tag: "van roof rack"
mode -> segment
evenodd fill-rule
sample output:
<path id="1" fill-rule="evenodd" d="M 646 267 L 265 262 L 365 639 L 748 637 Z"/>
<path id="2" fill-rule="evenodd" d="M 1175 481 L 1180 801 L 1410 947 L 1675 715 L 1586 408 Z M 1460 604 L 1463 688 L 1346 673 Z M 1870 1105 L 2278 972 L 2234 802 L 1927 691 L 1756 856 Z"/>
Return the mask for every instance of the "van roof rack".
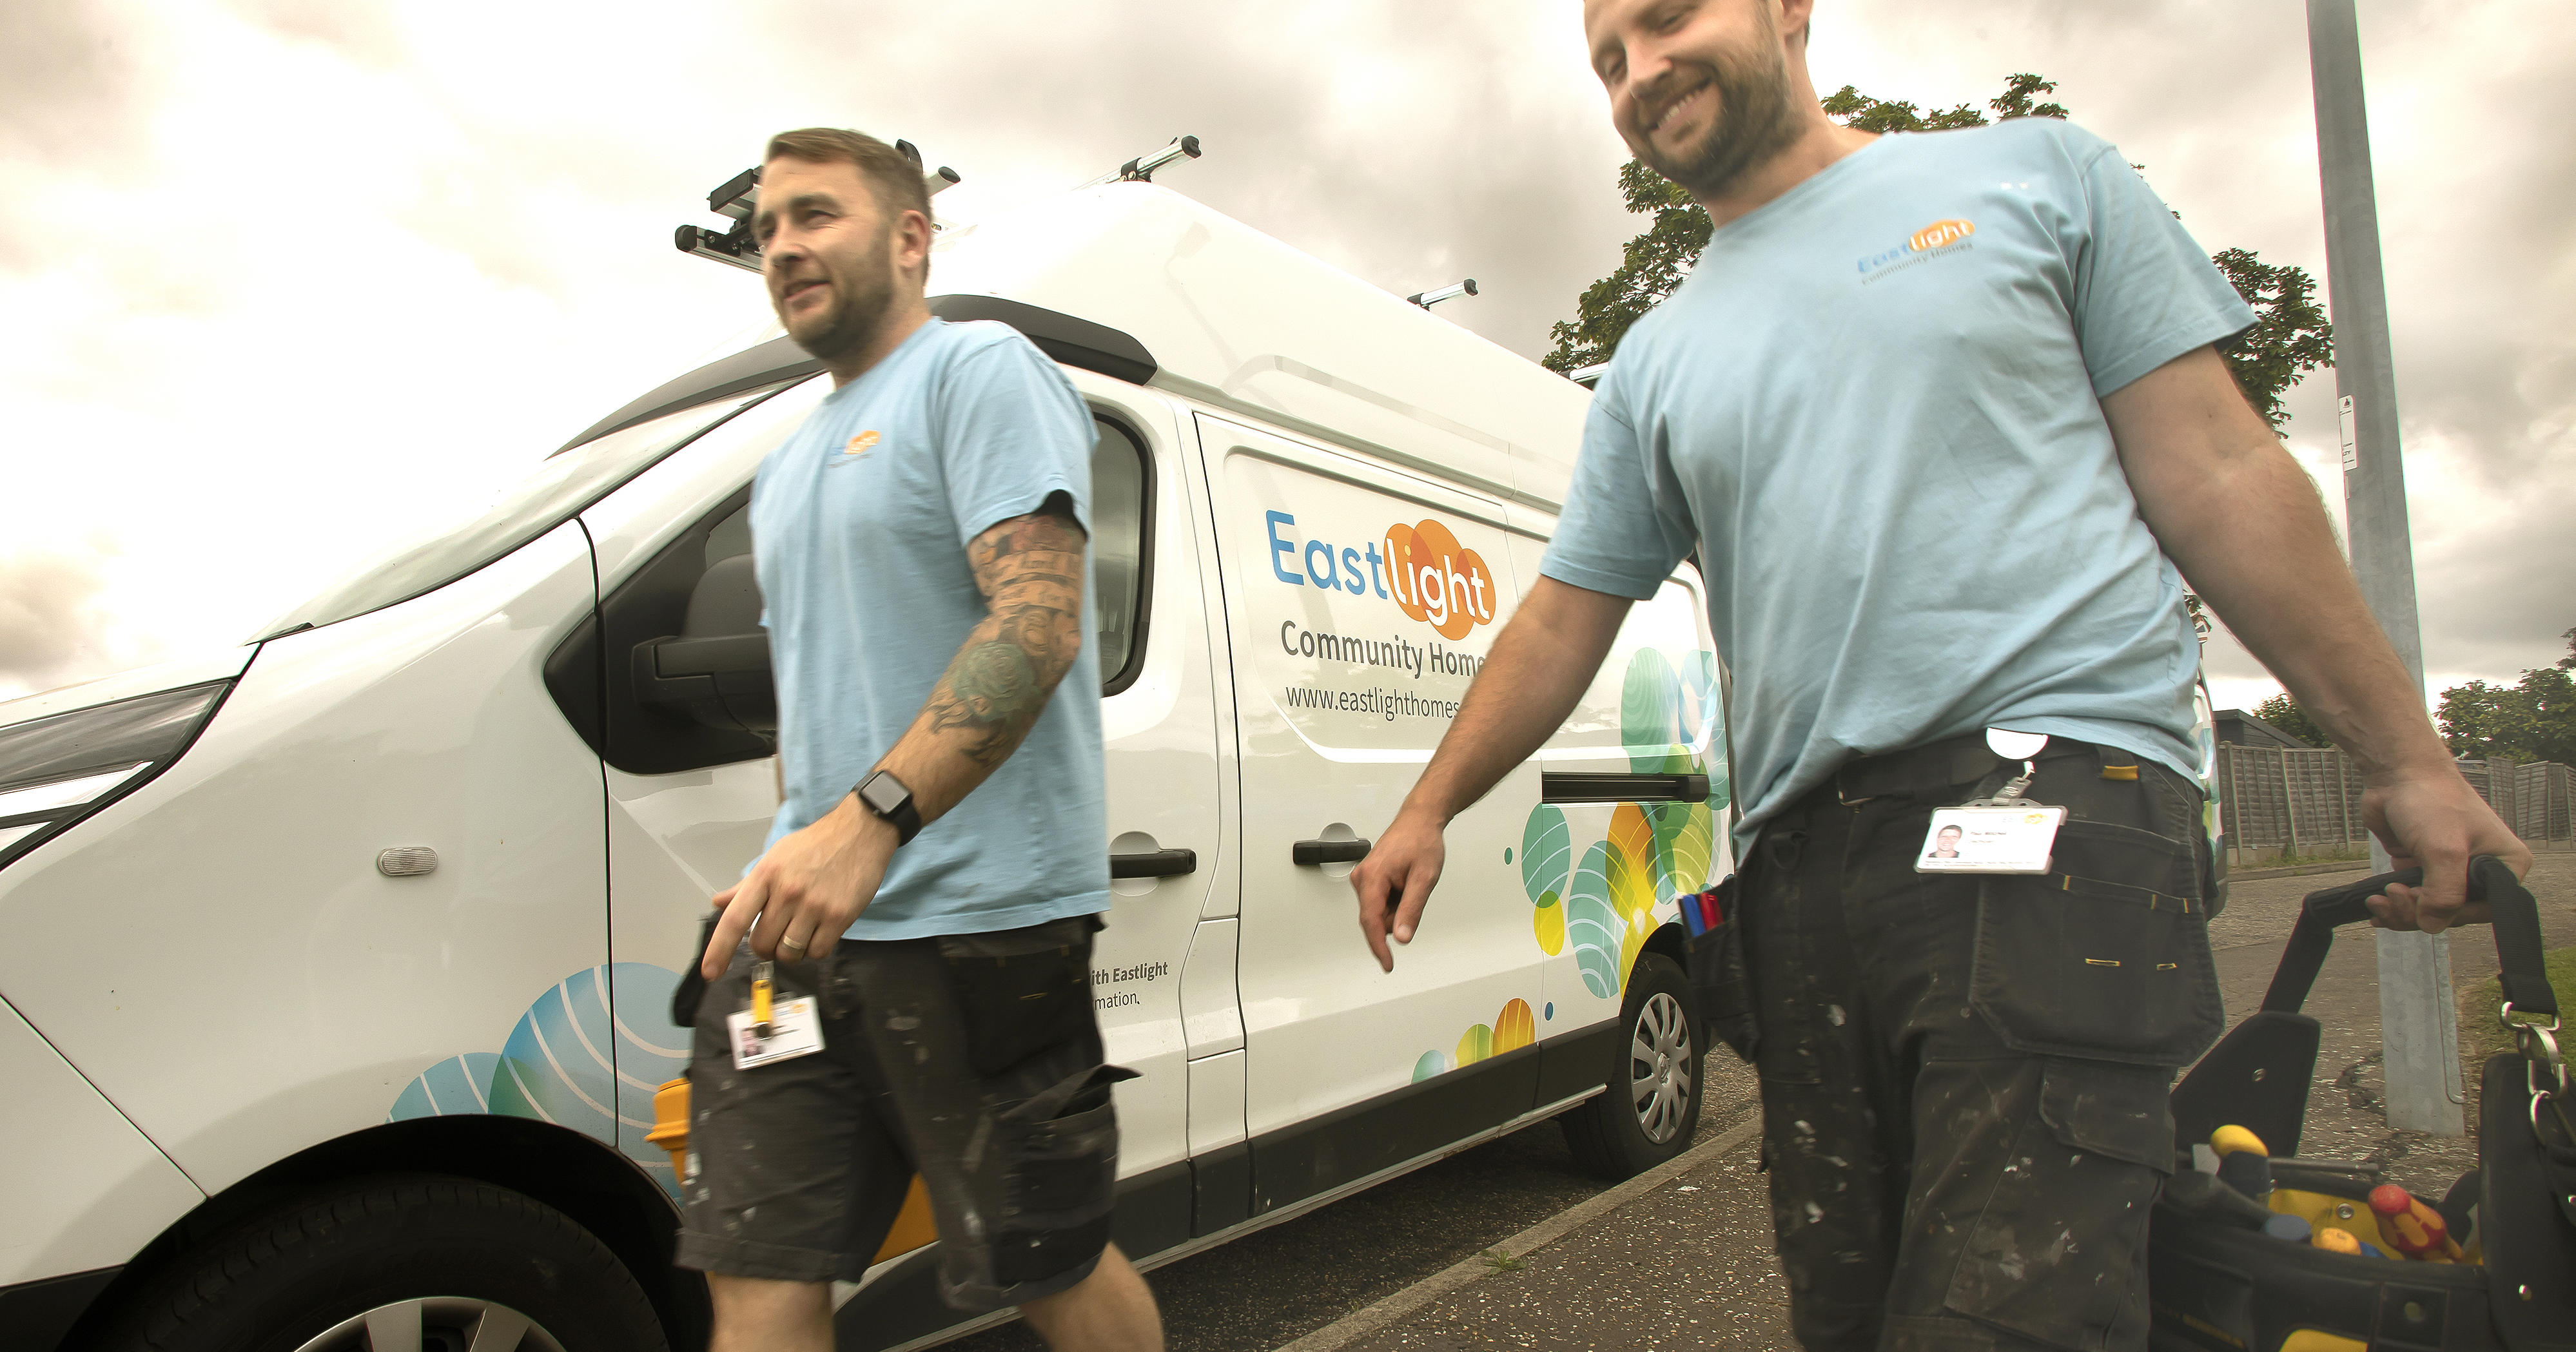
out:
<path id="1" fill-rule="evenodd" d="M 1178 135 L 1163 147 L 1149 154 L 1128 160 L 1117 168 L 1082 185 L 1087 188 L 1113 182 L 1150 182 L 1154 172 L 1183 158 L 1194 159 L 1202 155 L 1200 140 L 1194 135 Z"/>
<path id="2" fill-rule="evenodd" d="M 756 210 L 760 168 L 756 165 L 731 178 L 708 194 L 709 212 L 731 219 L 732 225 L 723 232 L 685 223 L 675 230 L 675 243 L 679 251 L 756 272 L 762 267 L 759 247 L 751 232 L 751 220 Z M 963 180 L 955 169 L 944 166 L 923 172 L 926 194 L 932 197 Z M 919 170 L 925 163 L 919 151 L 910 141 L 898 140 L 894 146 Z"/>
<path id="3" fill-rule="evenodd" d="M 1458 283 L 1406 296 L 1405 301 L 1427 310 L 1435 304 L 1463 296 L 1470 297 L 1479 295 L 1478 283 L 1472 278 L 1467 278 Z"/>

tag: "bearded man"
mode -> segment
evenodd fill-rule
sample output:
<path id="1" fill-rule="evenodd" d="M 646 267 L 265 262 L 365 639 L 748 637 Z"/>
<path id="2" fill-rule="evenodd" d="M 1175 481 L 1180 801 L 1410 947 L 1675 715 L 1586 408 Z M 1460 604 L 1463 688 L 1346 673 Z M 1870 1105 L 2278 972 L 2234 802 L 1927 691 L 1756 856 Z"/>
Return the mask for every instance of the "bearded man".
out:
<path id="1" fill-rule="evenodd" d="M 1088 988 L 1092 935 L 1108 902 L 1099 676 L 1089 647 L 1086 543 L 1093 422 L 1069 380 L 1009 326 L 936 320 L 923 299 L 932 228 L 920 169 L 889 145 L 855 132 L 810 128 L 768 143 L 753 226 L 772 303 L 792 339 L 824 362 L 836 388 L 758 471 L 750 511 L 776 673 L 783 800 L 763 854 L 715 904 L 724 909 L 699 968 L 709 983 L 695 1022 L 690 1165 L 678 1263 L 707 1272 L 716 1316 L 713 1352 L 829 1352 L 832 1282 L 862 1277 L 919 1173 L 938 1227 L 942 1295 L 962 1310 L 1015 1306 L 1054 1348 L 1153 1352 L 1162 1339 L 1152 1295 L 1108 1237 L 1117 1171 L 1111 1082 Z M 739 1055 L 727 1025 L 743 1027 L 754 1051 Z"/>
<path id="2" fill-rule="evenodd" d="M 1353 880 L 1369 947 L 1410 942 L 1443 860 L 1442 827 L 1553 734 L 1592 679 L 1629 608 L 1695 551 L 1707 578 L 1712 629 L 1732 672 L 1731 747 L 1755 1024 L 1736 1047 L 1759 1068 L 1775 1229 L 1798 1337 L 1808 1348 L 2144 1348 L 2147 1215 L 2175 1161 L 2168 1086 L 2224 1023 L 2205 928 L 2213 887 L 2191 707 L 2199 652 L 2183 603 L 2184 577 L 2365 770 L 2365 818 L 2401 865 L 2424 864 L 2427 884 L 2373 900 L 2382 925 L 2433 930 L 2463 920 L 2468 857 L 2491 852 L 2526 870 L 2530 855 L 2465 784 L 2345 565 L 2310 481 L 2245 402 L 2214 348 L 2254 317 L 2115 147 L 2059 120 L 1881 138 L 1832 123 L 1806 70 L 1811 0 L 1586 0 L 1586 45 L 1624 141 L 1707 209 L 1715 230 L 1688 281 L 1628 333 L 1599 387 L 1566 503 L 1536 584 L 1497 642 L 1436 756 Z M 2009 840 L 2047 872 L 1920 872 L 1933 812 L 1992 797 L 2055 832 Z"/>

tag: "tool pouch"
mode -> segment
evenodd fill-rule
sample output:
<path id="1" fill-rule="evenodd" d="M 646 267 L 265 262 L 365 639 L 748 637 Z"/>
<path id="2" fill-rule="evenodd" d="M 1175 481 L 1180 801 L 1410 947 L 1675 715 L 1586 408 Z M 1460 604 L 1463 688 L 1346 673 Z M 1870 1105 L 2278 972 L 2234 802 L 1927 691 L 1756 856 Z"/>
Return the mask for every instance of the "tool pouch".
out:
<path id="1" fill-rule="evenodd" d="M 1749 971 L 1737 876 L 1731 874 L 1708 892 L 1681 897 L 1686 932 L 1686 973 L 1702 1025 L 1710 1036 L 1725 1043 L 1745 1062 L 1752 1063 L 1760 1040 L 1754 990 Z"/>

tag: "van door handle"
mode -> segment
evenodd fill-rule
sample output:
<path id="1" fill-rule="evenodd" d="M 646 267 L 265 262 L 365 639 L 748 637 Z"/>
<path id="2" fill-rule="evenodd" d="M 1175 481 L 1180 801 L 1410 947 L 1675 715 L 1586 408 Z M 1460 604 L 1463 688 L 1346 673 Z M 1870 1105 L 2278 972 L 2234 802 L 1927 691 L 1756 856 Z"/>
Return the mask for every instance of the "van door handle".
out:
<path id="1" fill-rule="evenodd" d="M 1373 842 L 1366 839 L 1342 840 L 1309 839 L 1295 842 L 1292 847 L 1292 861 L 1300 866 L 1334 863 L 1353 863 L 1363 860 L 1371 850 Z"/>
<path id="2" fill-rule="evenodd" d="M 1154 878 L 1185 875 L 1195 872 L 1197 864 L 1195 852 L 1189 849 L 1164 849 L 1155 851 L 1109 854 L 1110 875 L 1112 879 L 1137 878 Z"/>

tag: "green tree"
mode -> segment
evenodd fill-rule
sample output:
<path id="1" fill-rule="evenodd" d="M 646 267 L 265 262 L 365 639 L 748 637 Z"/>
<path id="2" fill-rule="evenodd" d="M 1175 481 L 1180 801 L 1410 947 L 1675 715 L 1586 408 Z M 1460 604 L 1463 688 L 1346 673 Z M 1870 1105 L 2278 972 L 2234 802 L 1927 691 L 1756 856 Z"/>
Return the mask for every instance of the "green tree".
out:
<path id="1" fill-rule="evenodd" d="M 1554 346 L 1541 363 L 1564 374 L 1607 361 L 1630 326 L 1676 290 L 1711 236 L 1711 221 L 1684 190 L 1632 159 L 1619 170 L 1618 185 L 1628 211 L 1650 217 L 1648 227 L 1626 244 L 1620 266 L 1581 293 L 1574 318 L 1552 326 Z M 2221 351 L 2249 401 L 2278 432 L 2287 417 L 2280 396 L 2308 372 L 2331 364 L 2331 336 L 2326 317 L 2314 300 L 2314 279 L 2294 265 L 2267 265 L 2251 250 L 2227 249 L 2212 259 L 2257 315 L 2256 326 Z M 1823 110 L 1846 126 L 1870 132 L 1931 131 L 1986 125 L 1987 113 L 1967 104 L 1926 112 L 1913 103 L 1877 99 L 1847 85 L 1822 101 Z M 2065 106 L 2037 99 L 2056 90 L 2055 83 L 2035 74 L 2017 73 L 1987 106 L 1997 119 L 2068 116 Z"/>
<path id="2" fill-rule="evenodd" d="M 2569 654 L 2557 661 L 2556 666 L 2563 669 L 2576 669 L 2576 628 L 2572 628 L 2563 635 L 2569 642 Z"/>
<path id="3" fill-rule="evenodd" d="M 2332 741 L 2297 704 L 2288 694 L 2283 693 L 2260 702 L 2250 711 L 2253 715 L 2275 728 L 2314 747 L 2324 748 L 2333 746 Z"/>
<path id="4" fill-rule="evenodd" d="M 2525 670 L 2516 684 L 2508 687 L 2475 680 L 2442 691 L 2437 717 L 2452 754 L 2464 758 L 2500 757 L 2520 761 L 2546 760 L 2576 764 L 2576 673 L 2564 665 Z"/>

